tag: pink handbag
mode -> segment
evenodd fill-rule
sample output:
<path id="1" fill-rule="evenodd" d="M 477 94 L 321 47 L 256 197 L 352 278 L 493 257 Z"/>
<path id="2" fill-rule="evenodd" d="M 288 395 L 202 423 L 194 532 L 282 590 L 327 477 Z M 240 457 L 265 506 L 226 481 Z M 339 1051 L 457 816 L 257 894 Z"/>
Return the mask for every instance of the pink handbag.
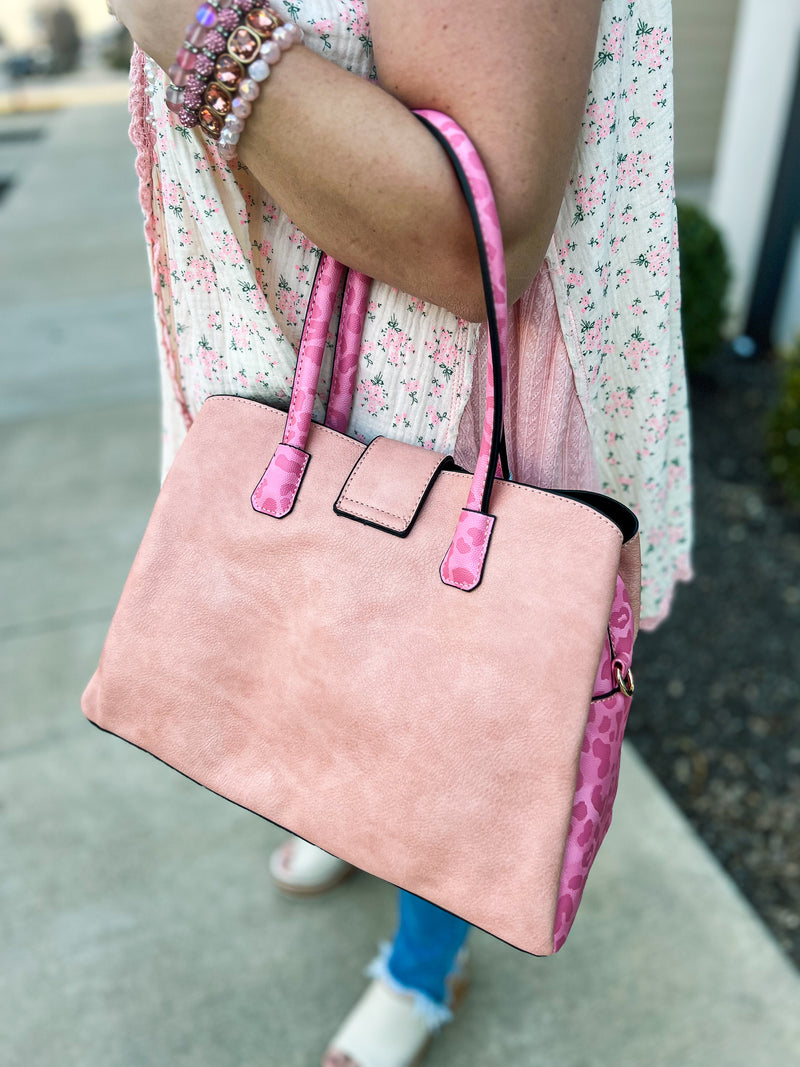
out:
<path id="1" fill-rule="evenodd" d="M 636 518 L 624 505 L 599 493 L 548 491 L 494 477 L 502 451 L 502 400 L 507 302 L 501 235 L 490 184 L 473 145 L 451 118 L 428 110 L 415 113 L 447 150 L 470 206 L 480 252 L 491 342 L 483 439 L 474 475 L 455 468 L 452 457 L 380 437 L 366 446 L 346 436 L 369 280 L 351 271 L 345 287 L 326 426 L 310 420 L 325 343 L 345 267 L 322 255 L 304 327 L 289 412 L 236 396 L 212 396 L 204 403 L 166 478 L 114 615 L 97 670 L 85 690 L 81 706 L 91 722 L 146 750 L 192 779 L 357 866 L 428 900 L 530 954 L 558 952 L 572 924 L 589 870 L 610 822 L 632 685 L 631 656 L 638 620 L 640 569 Z"/>

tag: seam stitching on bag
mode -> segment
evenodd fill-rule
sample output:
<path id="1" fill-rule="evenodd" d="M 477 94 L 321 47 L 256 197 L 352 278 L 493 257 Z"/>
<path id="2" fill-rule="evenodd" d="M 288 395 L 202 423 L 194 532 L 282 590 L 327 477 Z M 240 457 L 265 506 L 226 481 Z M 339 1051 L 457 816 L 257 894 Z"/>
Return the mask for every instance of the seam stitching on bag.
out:
<path id="1" fill-rule="evenodd" d="M 272 413 L 279 415 L 285 420 L 288 413 L 261 401 L 250 398 L 224 394 L 213 394 L 205 399 L 204 404 L 212 400 L 236 401 L 253 406 L 259 410 L 259 414 Z M 363 450 L 363 444 L 339 432 L 312 421 L 312 426 L 316 434 L 322 432 L 337 439 L 347 446 L 357 450 Z"/>
<path id="2" fill-rule="evenodd" d="M 458 587 L 466 591 L 470 591 L 478 585 L 477 581 L 470 584 L 456 581 L 447 581 L 441 573 L 442 568 L 452 550 L 455 540 L 455 536 L 445 559 L 440 567 L 440 576 L 445 584 Z M 489 536 L 487 536 L 482 551 L 476 577 L 480 580 L 489 543 Z M 494 516 L 483 516 L 484 522 L 484 532 L 486 532 L 486 523 L 493 525 Z M 455 534 L 458 535 L 458 527 Z"/>
<path id="3" fill-rule="evenodd" d="M 340 500 L 341 499 L 346 496 L 349 487 L 355 475 L 374 442 L 370 442 L 363 451 L 350 473 L 339 495 Z"/>
<path id="4" fill-rule="evenodd" d="M 439 460 L 429 473 L 419 494 L 408 515 L 399 515 L 393 512 L 381 508 L 366 501 L 356 499 L 346 495 L 346 491 L 371 446 L 368 446 L 363 455 L 354 468 L 340 496 L 340 502 L 346 502 L 372 510 L 398 519 L 405 528 L 414 517 L 421 502 L 434 476 L 444 460 Z"/>
<path id="5" fill-rule="evenodd" d="M 341 497 L 339 504 L 340 510 L 345 510 L 341 504 L 354 505 L 351 509 L 352 514 L 360 514 L 355 510 L 355 506 L 359 506 L 365 509 L 369 512 L 376 512 L 396 519 L 402 524 L 401 528 L 405 528 L 409 520 L 409 518 L 377 507 L 366 502 L 358 501 L 348 497 Z M 359 517 L 369 517 L 362 513 Z"/>
<path id="6" fill-rule="evenodd" d="M 550 493 L 546 490 L 537 487 L 527 486 L 517 483 L 504 483 L 515 490 L 528 492 L 547 497 L 552 500 L 560 501 L 566 504 L 572 505 L 588 512 L 604 523 L 617 533 L 622 543 L 623 537 L 622 532 L 616 524 L 601 512 L 587 504 L 568 497 Z"/>
<path id="7" fill-rule="evenodd" d="M 570 498 L 551 493 L 543 489 L 512 482 L 506 482 L 507 489 L 515 491 L 523 491 L 540 495 L 552 500 L 575 506 L 584 511 L 588 512 L 613 530 L 620 539 L 620 544 L 624 543 L 623 533 L 612 520 L 587 504 Z M 204 403 L 214 399 L 239 402 L 255 406 L 259 408 L 285 416 L 285 413 L 262 402 L 248 398 L 222 394 L 211 394 Z M 350 442 L 354 448 L 364 448 L 359 442 L 325 426 L 312 423 L 315 433 L 323 432 L 345 443 Z M 458 478 L 471 479 L 471 475 L 457 471 L 443 470 L 440 476 L 447 477 L 454 476 Z"/>

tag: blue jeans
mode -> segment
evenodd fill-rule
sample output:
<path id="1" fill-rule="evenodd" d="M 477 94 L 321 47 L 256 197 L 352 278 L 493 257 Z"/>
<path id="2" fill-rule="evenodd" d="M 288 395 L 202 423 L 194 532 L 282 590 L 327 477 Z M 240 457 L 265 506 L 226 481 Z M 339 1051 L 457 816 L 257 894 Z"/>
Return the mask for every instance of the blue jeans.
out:
<path id="1" fill-rule="evenodd" d="M 370 977 L 379 977 L 397 991 L 412 994 L 416 1008 L 435 1029 L 452 1018 L 445 979 L 461 970 L 457 955 L 465 942 L 471 927 L 469 923 L 406 891 L 399 889 L 399 918 L 393 942 L 381 942 L 379 954 L 365 969 Z"/>

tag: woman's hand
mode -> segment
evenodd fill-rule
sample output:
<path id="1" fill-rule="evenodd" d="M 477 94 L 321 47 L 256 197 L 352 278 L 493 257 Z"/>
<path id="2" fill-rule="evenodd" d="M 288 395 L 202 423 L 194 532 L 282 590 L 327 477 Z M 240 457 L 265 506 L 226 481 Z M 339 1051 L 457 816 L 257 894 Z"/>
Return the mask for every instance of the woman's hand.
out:
<path id="1" fill-rule="evenodd" d="M 184 42 L 186 28 L 191 24 L 198 6 L 198 0 L 110 0 L 109 9 L 128 30 L 139 47 L 166 71 L 171 66 L 178 50 Z"/>

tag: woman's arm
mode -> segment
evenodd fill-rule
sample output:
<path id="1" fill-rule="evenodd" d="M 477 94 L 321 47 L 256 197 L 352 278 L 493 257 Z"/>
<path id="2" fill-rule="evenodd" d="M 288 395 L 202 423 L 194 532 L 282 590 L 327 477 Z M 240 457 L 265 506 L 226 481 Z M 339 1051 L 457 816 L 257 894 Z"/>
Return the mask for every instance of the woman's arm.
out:
<path id="1" fill-rule="evenodd" d="M 369 0 L 375 62 L 381 79 L 378 87 L 301 47 L 291 48 L 271 72 L 239 143 L 239 157 L 300 229 L 318 246 L 349 266 L 475 322 L 486 317 L 473 233 L 466 205 L 445 152 L 408 109 L 430 107 L 451 115 L 469 134 L 483 159 L 495 192 L 506 251 L 510 303 L 529 286 L 544 257 L 567 182 L 591 72 L 601 0 L 506 0 L 501 6 L 463 0 Z M 197 5 L 191 0 L 115 0 L 115 10 L 142 48 L 164 68 L 170 66 Z"/>

